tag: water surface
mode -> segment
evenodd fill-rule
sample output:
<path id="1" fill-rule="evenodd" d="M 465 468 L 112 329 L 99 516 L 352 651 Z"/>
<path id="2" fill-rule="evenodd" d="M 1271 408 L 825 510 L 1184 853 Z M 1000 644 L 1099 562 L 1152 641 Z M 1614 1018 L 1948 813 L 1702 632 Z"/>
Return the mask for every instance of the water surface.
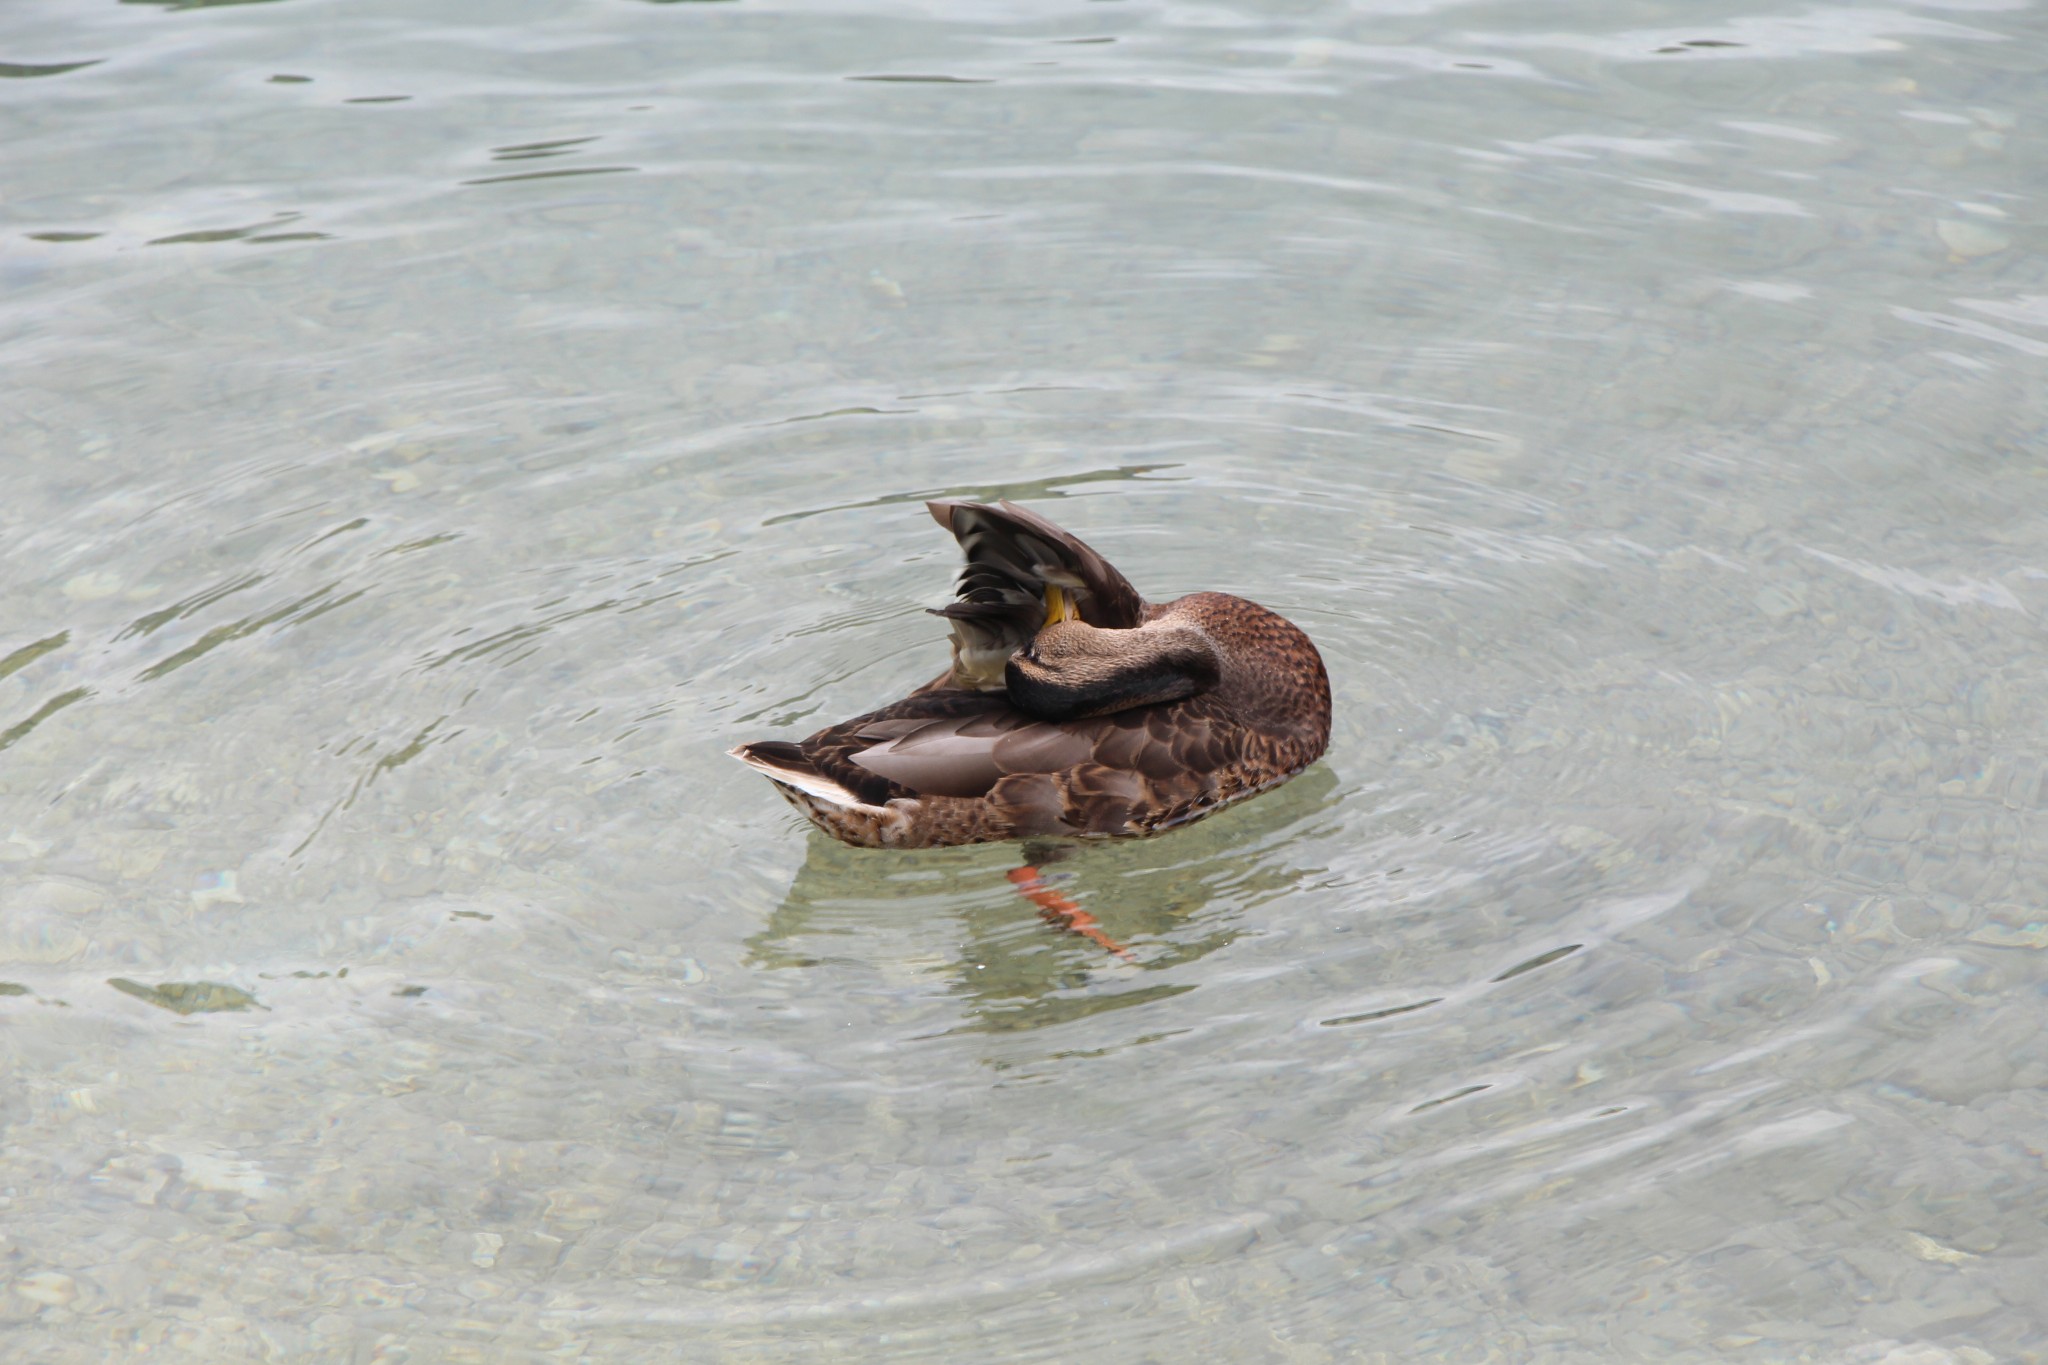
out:
<path id="1" fill-rule="evenodd" d="M 1967 1365 L 2047 1357 L 2048 779 L 2042 13 L 2026 0 L 1356 3 L 285 0 L 264 4 L 19 0 L 0 15 L 0 474 L 0 1322 L 15 1358 L 194 1360 L 1840 1361 Z M 1329 759 L 1285 789 L 1164 839 L 1087 849 L 1054 870 L 1131 960 L 1042 921 L 1005 879 L 1013 847 L 880 855 L 829 844 L 722 750 L 863 711 L 936 671 L 954 548 L 917 505 L 936 495 L 1018 498 L 1089 538 L 1152 597 L 1227 588 L 1285 611 L 1322 644 L 1338 697 Z"/>

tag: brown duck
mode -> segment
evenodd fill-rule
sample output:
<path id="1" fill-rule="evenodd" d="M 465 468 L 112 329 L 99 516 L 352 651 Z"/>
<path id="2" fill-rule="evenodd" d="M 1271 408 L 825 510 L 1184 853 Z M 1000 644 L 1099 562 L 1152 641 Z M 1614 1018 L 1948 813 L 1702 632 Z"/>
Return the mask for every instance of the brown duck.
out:
<path id="1" fill-rule="evenodd" d="M 1062 836 L 1093 838 L 1147 835 L 1182 825 L 1288 780 L 1323 755 L 1330 730 L 1331 698 L 1325 667 L 1308 636 L 1283 618 L 1243 598 L 1207 591 L 1148 605 L 1118 571 L 1086 544 L 1020 505 L 929 502 L 932 516 L 959 540 L 966 557 L 955 601 L 936 612 L 952 622 L 952 663 L 945 673 L 905 698 L 797 741 L 756 741 L 731 750 L 825 831 L 852 845 L 909 848 Z"/>

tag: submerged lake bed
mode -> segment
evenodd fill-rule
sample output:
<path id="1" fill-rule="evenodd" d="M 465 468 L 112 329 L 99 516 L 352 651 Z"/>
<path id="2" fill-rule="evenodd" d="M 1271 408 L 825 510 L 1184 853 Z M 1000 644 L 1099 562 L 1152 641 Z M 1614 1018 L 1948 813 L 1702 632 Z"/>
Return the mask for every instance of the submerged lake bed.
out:
<path id="1" fill-rule="evenodd" d="M 0 472 L 0 1314 L 12 1358 L 196 1360 L 1790 1361 L 1949 1365 L 2048 1359 L 2048 636 L 2048 281 L 2042 273 L 2042 10 L 2028 0 L 1509 4 L 1494 0 L 733 3 L 29 0 L 0 15 L 0 351 L 7 376 Z M 874 853 L 825 840 L 724 750 L 863 713 L 938 672 L 958 551 L 923 501 L 1012 498 L 1081 535 L 1154 600 L 1217 588 L 1279 610 L 1317 641 L 1337 697 L 1329 756 L 1284 787 L 1162 838 L 1087 846 L 1045 871 L 1128 955 L 1046 922 L 1009 882 L 1016 846 Z"/>

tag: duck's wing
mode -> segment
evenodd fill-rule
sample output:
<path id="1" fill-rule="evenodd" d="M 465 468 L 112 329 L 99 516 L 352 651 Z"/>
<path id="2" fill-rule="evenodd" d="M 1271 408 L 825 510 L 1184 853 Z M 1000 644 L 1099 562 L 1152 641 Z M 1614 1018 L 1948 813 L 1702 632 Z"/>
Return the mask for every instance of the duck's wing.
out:
<path id="1" fill-rule="evenodd" d="M 1090 760 L 1094 751 L 1092 736 L 1078 729 L 1046 723 L 1007 707 L 976 715 L 952 716 L 937 719 L 885 721 L 862 727 L 857 734 L 864 746 L 848 753 L 850 763 L 920 796 L 984 797 L 1006 776 L 1022 773 L 1053 773 Z"/>
<path id="2" fill-rule="evenodd" d="M 733 754 L 780 784 L 807 794 L 815 819 L 818 804 L 884 819 L 892 801 L 904 798 L 929 826 L 910 842 L 936 844 L 1042 836 L 1130 835 L 1172 826 L 1279 780 L 1301 765 L 1272 769 L 1260 736 L 1243 730 L 1207 696 L 1063 724 L 1041 720 L 1009 707 L 1001 696 L 951 690 L 916 695 L 879 712 L 829 728 L 799 743 L 763 742 L 738 746 Z"/>
<path id="3" fill-rule="evenodd" d="M 1178 703 L 1146 707 L 1081 721 L 1047 722 L 1009 708 L 922 722 L 883 722 L 862 727 L 866 747 L 848 756 L 852 766 L 923 796 L 968 797 L 998 813 L 1012 836 L 1129 834 L 1197 812 L 1222 789 L 1238 790 L 1248 736 L 1205 697 Z"/>
<path id="4" fill-rule="evenodd" d="M 981 504 L 947 499 L 926 504 L 936 521 L 956 536 L 966 558 L 952 603 L 936 611 L 954 624 L 955 673 L 961 686 L 989 688 L 1001 686 L 1002 663 L 1050 621 L 1071 615 L 1100 628 L 1131 628 L 1143 622 L 1144 602 L 1122 574 L 1089 546 L 1041 516 L 1013 503 Z"/>
<path id="5" fill-rule="evenodd" d="M 857 761 L 861 754 L 929 726 L 963 726 L 1013 712 L 1003 694 L 976 692 L 949 687 L 923 689 L 882 709 L 820 730 L 800 742 L 760 741 L 738 745 L 730 753 L 767 776 L 832 801 L 878 805 L 895 798 L 921 796 L 920 789 Z M 969 752 L 956 755 L 944 784 L 953 789 L 969 785 L 968 773 L 975 766 Z M 990 782 L 984 782 L 974 795 L 985 792 Z"/>
<path id="6" fill-rule="evenodd" d="M 1059 727 L 1011 708 L 1002 695 L 949 689 L 916 694 L 881 710 L 822 730 L 798 743 L 770 741 L 740 745 L 733 754 L 770 777 L 832 800 L 879 805 L 892 799 L 937 796 L 983 799 L 1005 776 L 1026 772 L 1054 772 L 1089 760 L 1095 751 L 1091 725 Z"/>
<path id="7" fill-rule="evenodd" d="M 824 729 L 799 743 L 761 742 L 740 746 L 734 754 L 779 781 L 836 788 L 835 799 L 849 797 L 874 805 L 899 797 L 942 796 L 980 799 L 989 795 L 1008 777 L 1089 769 L 1124 773 L 1141 782 L 1174 784 L 1229 765 L 1239 757 L 1240 739 L 1206 699 L 1136 709 L 1080 721 L 1050 722 L 1014 709 L 999 695 L 949 690 L 918 694 L 869 715 Z"/>

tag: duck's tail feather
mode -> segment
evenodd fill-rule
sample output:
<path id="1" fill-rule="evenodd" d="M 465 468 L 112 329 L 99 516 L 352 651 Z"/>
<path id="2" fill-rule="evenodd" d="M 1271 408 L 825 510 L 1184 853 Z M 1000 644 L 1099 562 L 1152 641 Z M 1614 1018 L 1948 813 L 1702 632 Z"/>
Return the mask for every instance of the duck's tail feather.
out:
<path id="1" fill-rule="evenodd" d="M 783 741 L 762 741 L 738 745 L 729 751 L 736 758 L 768 777 L 787 801 L 818 826 L 843 842 L 864 847 L 918 846 L 914 817 L 920 806 L 916 799 L 870 801 L 825 773 L 795 744 Z"/>
<path id="2" fill-rule="evenodd" d="M 759 741 L 739 745 L 728 751 L 732 756 L 781 785 L 793 788 L 832 806 L 856 807 L 865 805 L 860 795 L 819 770 L 797 744 L 784 741 Z"/>

